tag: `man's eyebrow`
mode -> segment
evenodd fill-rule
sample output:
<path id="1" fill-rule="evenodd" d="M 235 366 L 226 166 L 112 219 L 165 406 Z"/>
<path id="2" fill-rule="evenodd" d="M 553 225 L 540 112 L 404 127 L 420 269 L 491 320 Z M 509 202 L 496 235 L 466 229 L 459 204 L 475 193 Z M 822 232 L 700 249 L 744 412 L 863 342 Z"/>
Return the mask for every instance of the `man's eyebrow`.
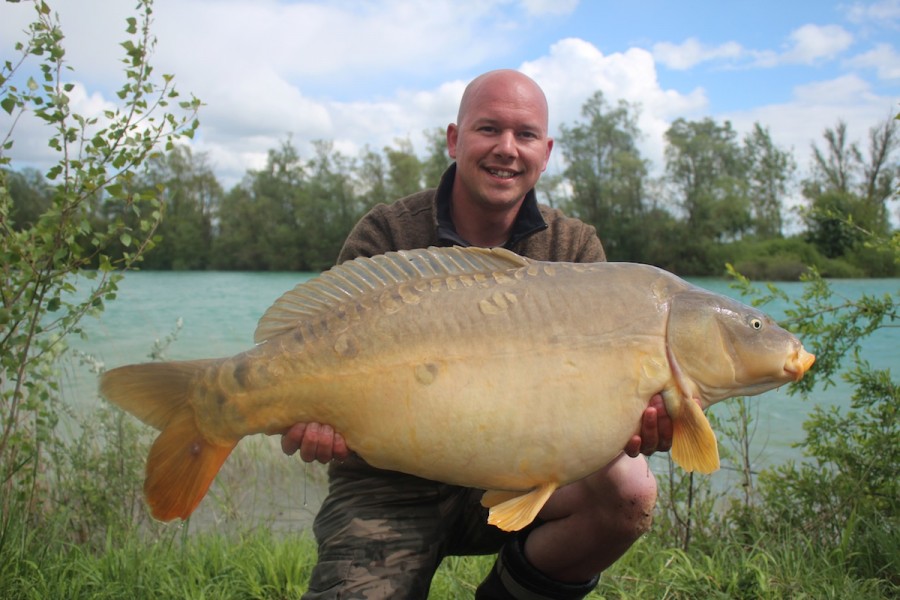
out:
<path id="1" fill-rule="evenodd" d="M 503 120 L 490 117 L 480 117 L 472 120 L 472 126 L 483 125 L 495 125 L 502 124 Z M 538 123 L 519 123 L 513 129 L 520 130 L 534 131 L 539 132 L 544 130 Z"/>

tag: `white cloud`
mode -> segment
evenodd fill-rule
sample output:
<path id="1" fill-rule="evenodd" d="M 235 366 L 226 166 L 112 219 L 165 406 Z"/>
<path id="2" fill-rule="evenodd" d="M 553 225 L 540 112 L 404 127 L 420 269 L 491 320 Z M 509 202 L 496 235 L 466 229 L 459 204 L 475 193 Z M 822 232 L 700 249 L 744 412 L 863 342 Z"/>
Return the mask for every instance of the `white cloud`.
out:
<path id="1" fill-rule="evenodd" d="M 703 89 L 696 89 L 687 94 L 661 88 L 653 57 L 647 50 L 632 48 L 624 52 L 605 55 L 593 45 L 581 39 L 569 38 L 558 42 L 552 46 L 548 55 L 522 65 L 520 69 L 540 83 L 549 99 L 552 132 L 558 131 L 560 122 L 568 125 L 581 120 L 581 108 L 585 101 L 597 91 L 602 91 L 607 101 L 614 106 L 620 99 L 640 105 L 638 125 L 645 136 L 641 143 L 642 153 L 657 166 L 662 164 L 663 148 L 663 134 L 676 116 L 698 115 L 707 108 L 708 102 Z M 551 166 L 560 166 L 560 154 L 555 153 Z"/>
<path id="2" fill-rule="evenodd" d="M 900 21 L 900 0 L 882 0 L 871 3 L 864 3 L 858 2 L 854 3 L 847 8 L 847 17 L 851 22 L 859 24 L 871 23 L 879 26 L 896 27 Z"/>
<path id="3" fill-rule="evenodd" d="M 834 79 L 796 86 L 789 102 L 765 105 L 753 109 L 720 115 L 721 118 L 731 120 L 737 130 L 743 132 L 750 131 L 754 122 L 758 122 L 770 129 L 774 141 L 786 148 L 794 150 L 801 176 L 809 175 L 809 149 L 813 143 L 821 145 L 822 135 L 826 128 L 833 128 L 839 120 L 846 121 L 850 135 L 861 140 L 865 139 L 869 129 L 891 116 L 892 107 L 896 106 L 895 99 L 883 97 L 874 92 L 869 83 L 855 75 L 846 75 Z"/>
<path id="4" fill-rule="evenodd" d="M 790 48 L 779 57 L 778 62 L 789 64 L 812 64 L 821 59 L 833 59 L 853 44 L 853 36 L 839 25 L 821 25 L 808 24 L 795 29 L 789 36 Z"/>
<path id="5" fill-rule="evenodd" d="M 707 62 L 716 62 L 731 66 L 750 66 L 760 68 L 770 68 L 787 64 L 813 64 L 819 61 L 833 59 L 852 45 L 854 37 L 839 25 L 823 25 L 807 24 L 793 30 L 789 35 L 782 52 L 771 49 L 757 50 L 745 48 L 737 42 L 731 41 L 714 46 L 705 44 L 695 37 L 691 37 L 680 43 L 660 42 L 653 45 L 653 56 L 660 63 L 673 70 L 686 70 Z"/>
<path id="6" fill-rule="evenodd" d="M 521 0 L 522 5 L 526 13 L 531 16 L 558 15 L 562 15 L 569 14 L 574 11 L 580 0 Z"/>
<path id="7" fill-rule="evenodd" d="M 669 68 L 676 70 L 685 70 L 703 62 L 718 60 L 731 60 L 740 58 L 744 53 L 742 46 L 735 42 L 728 42 L 715 47 L 703 44 L 696 38 L 692 37 L 679 44 L 664 42 L 654 44 L 653 49 L 654 58 Z"/>
<path id="8" fill-rule="evenodd" d="M 875 46 L 872 50 L 858 55 L 844 62 L 849 67 L 868 69 L 866 68 L 874 69 L 879 79 L 884 80 L 891 80 L 900 79 L 900 56 L 890 44 L 882 43 Z"/>

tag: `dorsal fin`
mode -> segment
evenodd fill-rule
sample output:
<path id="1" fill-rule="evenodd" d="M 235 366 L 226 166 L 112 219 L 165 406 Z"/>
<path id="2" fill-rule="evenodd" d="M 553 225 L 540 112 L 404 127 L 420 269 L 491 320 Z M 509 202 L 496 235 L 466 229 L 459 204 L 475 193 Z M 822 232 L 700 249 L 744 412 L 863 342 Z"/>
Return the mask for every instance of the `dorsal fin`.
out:
<path id="1" fill-rule="evenodd" d="M 531 261 L 505 249 L 460 248 L 431 248 L 393 252 L 369 258 L 359 258 L 334 267 L 311 280 L 300 284 L 282 296 L 270 307 L 259 321 L 254 337 L 255 343 L 261 343 L 292 329 L 301 321 L 363 294 L 387 288 L 400 283 L 435 277 L 448 277 L 509 270 L 529 265 Z"/>

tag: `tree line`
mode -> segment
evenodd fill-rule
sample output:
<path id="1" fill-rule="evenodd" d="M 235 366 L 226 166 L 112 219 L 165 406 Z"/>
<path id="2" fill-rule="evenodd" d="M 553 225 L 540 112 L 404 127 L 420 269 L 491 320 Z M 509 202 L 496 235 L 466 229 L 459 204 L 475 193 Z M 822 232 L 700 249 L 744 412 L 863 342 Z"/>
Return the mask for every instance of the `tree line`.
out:
<path id="1" fill-rule="evenodd" d="M 580 121 L 562 126 L 555 143 L 566 165 L 561 173 L 543 176 L 538 189 L 540 199 L 595 226 L 611 260 L 651 263 L 683 275 L 720 275 L 728 261 L 750 276 L 793 280 L 810 265 L 830 276 L 893 276 L 899 273 L 895 258 L 862 243 L 866 235 L 887 236 L 891 233 L 889 205 L 900 176 L 898 122 L 891 118 L 870 128 L 865 146 L 852 140 L 846 124 L 840 120 L 812 144 L 812 169 L 800 179 L 793 153 L 775 144 L 768 129 L 757 123 L 741 137 L 729 121 L 677 119 L 665 134 L 664 175 L 652 178 L 650 161 L 640 154 L 639 106 L 622 100 L 613 105 L 598 91 L 583 105 Z M 144 168 L 129 181 L 127 195 L 98 196 L 87 211 L 95 228 L 115 222 L 137 229 L 141 220 L 131 211 L 142 195 L 157 196 L 161 220 L 142 263 L 142 269 L 316 271 L 331 267 L 347 234 L 359 218 L 375 204 L 387 202 L 436 184 L 448 163 L 442 128 L 426 131 L 427 151 L 418 156 L 408 138 L 378 151 L 367 146 L 355 158 L 339 153 L 329 141 L 314 142 L 312 156 L 301 156 L 290 137 L 269 152 L 264 168 L 247 171 L 241 182 L 226 192 L 205 156 L 181 144 L 147 158 Z M 27 169 L 5 173 L 13 205 L 10 217 L 14 227 L 27 227 L 52 205 L 54 187 L 39 171 Z M 124 233 L 110 260 L 126 255 L 137 237 Z M 790 209 L 796 211 L 801 230 L 784 235 Z M 800 192 L 801 206 L 788 209 L 788 199 Z"/>

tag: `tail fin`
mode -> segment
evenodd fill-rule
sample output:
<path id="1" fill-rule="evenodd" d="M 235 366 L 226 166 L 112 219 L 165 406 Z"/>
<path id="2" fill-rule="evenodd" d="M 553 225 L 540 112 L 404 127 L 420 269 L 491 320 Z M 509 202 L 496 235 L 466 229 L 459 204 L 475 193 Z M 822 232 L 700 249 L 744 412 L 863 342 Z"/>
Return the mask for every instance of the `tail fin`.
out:
<path id="1" fill-rule="evenodd" d="M 150 451 L 147 463 L 144 491 L 153 516 L 165 522 L 178 517 L 186 520 L 205 495 L 211 483 L 238 441 L 225 445 L 207 440 L 197 426 L 195 412 L 190 400 L 198 377 L 214 360 L 201 361 L 151 363 L 121 367 L 104 373 L 100 381 L 100 391 L 105 398 L 161 431 Z"/>

